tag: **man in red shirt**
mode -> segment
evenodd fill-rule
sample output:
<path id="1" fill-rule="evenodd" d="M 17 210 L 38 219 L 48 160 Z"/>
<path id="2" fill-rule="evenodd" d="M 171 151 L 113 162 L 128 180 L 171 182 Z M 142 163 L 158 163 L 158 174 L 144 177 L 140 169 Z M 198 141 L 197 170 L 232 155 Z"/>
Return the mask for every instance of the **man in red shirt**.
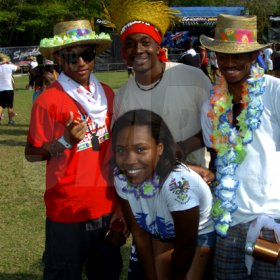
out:
<path id="1" fill-rule="evenodd" d="M 25 152 L 26 159 L 31 162 L 47 160 L 46 179 L 46 189 L 44 197 L 46 208 L 46 246 L 44 256 L 44 280 L 59 279 L 76 280 L 80 279 L 84 263 L 88 279 L 119 279 L 122 263 L 119 247 L 112 247 L 105 242 L 104 234 L 108 229 L 113 221 L 121 216 L 116 211 L 118 205 L 108 162 L 111 156 L 109 141 L 114 93 L 110 87 L 99 82 L 92 72 L 95 61 L 95 57 L 105 50 L 111 44 L 110 35 L 96 35 L 87 19 L 76 21 L 57 23 L 54 28 L 54 38 L 45 38 L 40 41 L 40 51 L 45 58 L 55 61 L 62 66 L 63 70 L 58 79 L 42 93 L 37 98 L 32 109 L 30 125 Z"/>

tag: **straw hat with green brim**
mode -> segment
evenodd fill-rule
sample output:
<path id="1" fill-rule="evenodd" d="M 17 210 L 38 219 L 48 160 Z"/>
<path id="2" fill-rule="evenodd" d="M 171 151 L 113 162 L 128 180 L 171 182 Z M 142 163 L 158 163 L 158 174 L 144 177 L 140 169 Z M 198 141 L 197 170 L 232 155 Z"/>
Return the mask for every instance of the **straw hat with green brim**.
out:
<path id="1" fill-rule="evenodd" d="M 54 26 L 54 38 L 45 38 L 40 41 L 40 45 L 39 49 L 42 55 L 48 59 L 53 60 L 53 55 L 56 51 L 71 47 L 82 45 L 95 45 L 96 55 L 98 56 L 108 48 L 112 42 L 109 34 L 101 33 L 98 35 L 94 32 L 92 26 L 88 20 L 79 20 L 75 21 L 71 21 L 63 22 L 59 23 Z"/>
<path id="2" fill-rule="evenodd" d="M 203 46 L 208 49 L 215 52 L 229 54 L 247 53 L 256 51 L 267 47 L 272 44 L 259 44 L 257 41 L 257 16 L 235 16 L 223 14 L 219 14 L 217 21 L 217 24 L 215 30 L 215 39 L 202 35 L 200 37 L 200 41 Z"/>

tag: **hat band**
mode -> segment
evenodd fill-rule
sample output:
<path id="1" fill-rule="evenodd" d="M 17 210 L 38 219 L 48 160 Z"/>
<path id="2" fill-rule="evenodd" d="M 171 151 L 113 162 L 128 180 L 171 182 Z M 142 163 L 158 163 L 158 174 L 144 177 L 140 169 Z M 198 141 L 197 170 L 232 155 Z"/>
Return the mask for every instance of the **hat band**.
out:
<path id="1" fill-rule="evenodd" d="M 84 28 L 80 28 L 78 29 L 74 29 L 68 30 L 64 33 L 60 34 L 60 36 L 65 36 L 65 35 L 71 38 L 80 38 L 78 37 L 83 36 L 91 33 L 93 31 L 90 29 Z"/>
<path id="2" fill-rule="evenodd" d="M 128 35 L 130 35 L 136 33 L 143 33 L 148 35 L 152 38 L 158 43 L 160 44 L 162 40 L 162 37 L 160 33 L 157 28 L 150 24 L 145 22 L 135 21 L 136 22 L 131 22 L 124 26 L 122 30 L 121 36 L 121 40 L 124 41 Z"/>
<path id="3" fill-rule="evenodd" d="M 215 31 L 215 39 L 218 40 L 230 42 L 246 43 L 250 43 L 258 41 L 257 40 L 257 31 L 255 30 L 242 29 L 226 28 L 216 28 Z"/>

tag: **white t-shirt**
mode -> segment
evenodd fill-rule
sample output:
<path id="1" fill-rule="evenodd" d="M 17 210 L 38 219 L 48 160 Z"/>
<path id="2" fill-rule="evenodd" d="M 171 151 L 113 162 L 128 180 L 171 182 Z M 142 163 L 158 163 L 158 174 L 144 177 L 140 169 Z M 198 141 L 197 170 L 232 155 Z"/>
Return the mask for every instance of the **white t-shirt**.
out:
<path id="1" fill-rule="evenodd" d="M 210 66 L 214 66 L 214 67 L 218 68 L 217 58 L 215 52 L 211 51 L 209 54 L 209 60 Z"/>
<path id="2" fill-rule="evenodd" d="M 30 68 L 32 69 L 38 66 L 38 62 L 36 61 L 31 61 L 30 64 Z"/>
<path id="3" fill-rule="evenodd" d="M 195 56 L 197 54 L 195 50 L 194 49 L 190 49 L 185 52 L 187 54 L 192 54 L 190 55 Z"/>
<path id="4" fill-rule="evenodd" d="M 264 52 L 265 61 L 267 61 L 271 60 L 271 56 L 273 52 L 274 51 L 270 48 L 266 48 L 264 51 Z"/>
<path id="5" fill-rule="evenodd" d="M 9 90 L 13 90 L 12 77 L 13 72 L 17 70 L 17 66 L 13 64 L 0 64 L 0 91 Z"/>
<path id="6" fill-rule="evenodd" d="M 114 109 L 113 120 L 115 120 L 120 116 L 128 111 L 138 109 L 145 109 L 155 112 L 163 118 L 170 130 L 176 142 L 185 140 L 195 135 L 201 130 L 200 117 L 201 108 L 204 101 L 208 99 L 212 87 L 210 81 L 200 69 L 179 63 L 171 62 L 167 62 L 164 74 L 161 81 L 154 89 L 147 91 L 140 90 L 137 86 L 134 77 L 130 78 L 126 84 L 120 88 L 116 95 L 114 103 Z M 193 162 L 203 166 L 204 155 L 204 151 L 195 151 Z"/>
<path id="7" fill-rule="evenodd" d="M 213 223 L 211 219 L 210 214 L 212 203 L 212 196 L 209 187 L 198 174 L 188 168 L 184 165 L 180 164 L 176 170 L 172 171 L 161 187 L 155 189 L 155 193 L 154 196 L 150 197 L 145 196 L 141 188 L 127 184 L 126 180 L 123 180 L 124 175 L 115 175 L 115 185 L 118 195 L 129 202 L 131 209 L 138 224 L 151 235 L 163 239 L 171 239 L 175 237 L 174 223 L 171 212 L 178 211 L 183 211 L 194 207 L 199 206 L 200 215 L 199 224 L 199 235 L 211 232 L 213 231 Z"/>
<path id="8" fill-rule="evenodd" d="M 280 173 L 279 169 L 280 165 L 280 79 L 268 75 L 264 75 L 266 80 L 265 83 L 265 91 L 262 97 L 264 108 L 261 118 L 261 122 L 260 127 L 253 132 L 253 141 L 245 146 L 246 154 L 245 160 L 237 167 L 235 178 L 239 180 L 235 202 L 238 206 L 238 210 L 233 213 L 233 225 L 248 222 L 254 219 L 261 214 L 265 214 L 274 218 L 280 218 Z M 210 120 L 207 115 L 210 109 L 209 100 L 203 106 L 201 118 L 205 145 L 211 147 L 212 144 L 209 137 L 213 130 Z"/>
<path id="9" fill-rule="evenodd" d="M 267 48 L 264 50 L 264 54 L 265 62 L 268 68 L 268 70 L 273 70 L 273 62 L 271 58 L 272 53 L 273 55 L 273 50 L 271 48 Z"/>

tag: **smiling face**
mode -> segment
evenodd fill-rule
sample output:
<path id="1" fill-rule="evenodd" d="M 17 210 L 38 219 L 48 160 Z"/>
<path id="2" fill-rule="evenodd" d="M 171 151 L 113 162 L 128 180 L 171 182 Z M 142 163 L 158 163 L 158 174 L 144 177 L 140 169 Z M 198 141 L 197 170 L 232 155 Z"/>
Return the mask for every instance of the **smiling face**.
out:
<path id="1" fill-rule="evenodd" d="M 126 61 L 128 65 L 132 66 L 135 72 L 144 73 L 153 69 L 159 61 L 158 58 L 158 54 L 160 47 L 158 43 L 153 39 L 149 36 L 143 33 L 137 33 L 127 36 L 124 42 L 123 54 Z"/>
<path id="2" fill-rule="evenodd" d="M 234 54 L 230 54 L 216 53 L 218 65 L 219 65 L 219 69 L 222 74 L 226 80 L 228 84 L 242 84 L 248 77 L 250 73 L 250 70 L 251 66 L 255 61 L 257 57 L 257 52 L 252 52 L 254 53 Z"/>
<path id="3" fill-rule="evenodd" d="M 135 184 L 139 184 L 152 177 L 158 162 L 159 158 L 162 154 L 163 150 L 163 144 L 161 143 L 157 144 L 155 140 L 151 135 L 148 126 L 142 125 L 136 125 L 123 128 L 118 134 L 116 139 L 115 160 L 118 167 L 124 174 L 127 178 L 130 183 Z"/>
<path id="4" fill-rule="evenodd" d="M 83 46 L 78 46 L 65 49 L 60 52 L 56 54 L 56 58 L 59 64 L 61 64 L 65 74 L 83 86 L 89 86 L 89 77 L 94 67 L 94 63 L 95 53 L 94 49 L 92 45 L 85 45 Z"/>

